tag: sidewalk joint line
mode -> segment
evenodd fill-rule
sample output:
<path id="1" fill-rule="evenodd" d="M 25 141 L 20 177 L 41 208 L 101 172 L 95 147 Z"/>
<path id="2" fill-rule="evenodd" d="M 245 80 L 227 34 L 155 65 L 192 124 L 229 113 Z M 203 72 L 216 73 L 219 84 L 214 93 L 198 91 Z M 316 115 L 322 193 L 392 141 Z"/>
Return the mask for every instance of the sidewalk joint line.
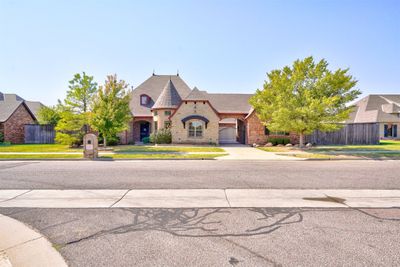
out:
<path id="1" fill-rule="evenodd" d="M 131 191 L 133 189 L 128 189 L 117 201 L 112 204 L 109 208 L 111 208 L 123 199 L 127 194 L 127 193 Z"/>
<path id="2" fill-rule="evenodd" d="M 33 189 L 29 189 L 31 190 L 28 190 L 18 195 L 8 199 L 0 201 L 0 203 L 3 203 L 17 198 L 32 191 L 33 191 Z"/>
<path id="3" fill-rule="evenodd" d="M 225 197 L 226 200 L 230 208 L 232 207 L 230 203 L 226 193 L 226 189 L 223 189 Z"/>

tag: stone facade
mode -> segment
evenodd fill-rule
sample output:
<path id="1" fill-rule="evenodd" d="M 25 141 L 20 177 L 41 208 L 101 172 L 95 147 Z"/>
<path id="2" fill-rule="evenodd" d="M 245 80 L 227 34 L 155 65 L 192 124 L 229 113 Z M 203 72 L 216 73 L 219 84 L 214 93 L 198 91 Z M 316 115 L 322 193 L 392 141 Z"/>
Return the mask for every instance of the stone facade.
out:
<path id="1" fill-rule="evenodd" d="M 15 144 L 19 144 L 24 143 L 24 137 L 25 133 L 24 124 L 34 124 L 35 120 L 30 113 L 24 104 L 21 104 L 8 119 L 8 120 L 4 122 L 3 130 L 4 134 L 4 142 L 10 142 Z"/>
<path id="2" fill-rule="evenodd" d="M 183 101 L 176 111 L 171 117 L 171 123 L 172 143 L 183 143 L 206 144 L 211 144 L 209 143 L 218 144 L 219 142 L 219 117 L 211 106 L 208 101 Z M 185 127 L 181 120 L 191 115 L 199 115 L 209 120 L 206 127 L 205 122 L 201 121 L 203 126 L 203 134 L 201 138 L 197 138 L 189 137 L 188 127 L 190 121 L 186 121 Z"/>
<path id="3" fill-rule="evenodd" d="M 173 109 L 157 109 L 152 111 L 154 124 L 153 122 L 153 127 L 154 131 L 155 129 L 159 130 L 165 128 L 166 124 L 170 123 L 170 117 L 175 110 Z M 157 127 L 156 129 L 156 125 L 157 123 Z"/>

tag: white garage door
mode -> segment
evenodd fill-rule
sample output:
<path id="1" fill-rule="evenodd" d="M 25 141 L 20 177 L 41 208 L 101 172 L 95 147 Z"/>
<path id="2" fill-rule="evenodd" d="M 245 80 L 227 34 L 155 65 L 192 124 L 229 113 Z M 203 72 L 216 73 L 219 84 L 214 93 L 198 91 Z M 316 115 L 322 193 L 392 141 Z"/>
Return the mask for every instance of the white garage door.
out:
<path id="1" fill-rule="evenodd" d="M 236 143 L 236 128 L 232 127 L 221 127 L 219 130 L 219 142 L 222 143 Z"/>

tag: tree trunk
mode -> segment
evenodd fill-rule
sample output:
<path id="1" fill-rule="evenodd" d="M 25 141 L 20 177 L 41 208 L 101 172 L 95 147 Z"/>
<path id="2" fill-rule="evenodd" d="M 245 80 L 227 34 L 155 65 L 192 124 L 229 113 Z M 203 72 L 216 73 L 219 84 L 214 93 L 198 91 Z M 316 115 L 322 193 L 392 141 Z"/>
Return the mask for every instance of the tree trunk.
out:
<path id="1" fill-rule="evenodd" d="M 299 138 L 299 146 L 301 149 L 304 148 L 304 134 L 302 133 L 300 133 Z"/>
<path id="2" fill-rule="evenodd" d="M 103 148 L 106 149 L 106 145 L 107 145 L 106 141 L 106 137 L 104 135 L 103 137 Z"/>

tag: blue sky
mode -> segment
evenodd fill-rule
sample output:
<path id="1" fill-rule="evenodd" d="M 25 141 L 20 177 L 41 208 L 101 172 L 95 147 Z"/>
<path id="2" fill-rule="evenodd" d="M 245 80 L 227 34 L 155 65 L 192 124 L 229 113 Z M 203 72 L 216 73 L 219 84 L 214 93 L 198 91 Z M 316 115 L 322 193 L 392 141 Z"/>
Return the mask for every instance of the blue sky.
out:
<path id="1" fill-rule="evenodd" d="M 175 74 L 178 68 L 182 77 L 188 84 L 210 92 L 237 92 L 248 93 L 262 87 L 266 72 L 290 64 L 296 59 L 312 55 L 317 59 L 326 58 L 332 69 L 349 67 L 351 74 L 359 80 L 358 87 L 365 93 L 400 93 L 400 1 L 339 1 L 261 1 L 209 0 L 187 1 L 88 1 L 61 0 L 55 1 L 32 1 L 0 0 L 0 91 L 16 93 L 29 100 L 39 100 L 46 104 L 54 104 L 58 98 L 63 98 L 74 73 L 85 71 L 102 84 L 107 74 L 115 73 L 130 84 L 136 86 L 149 77 L 154 69 L 157 74 Z"/>

